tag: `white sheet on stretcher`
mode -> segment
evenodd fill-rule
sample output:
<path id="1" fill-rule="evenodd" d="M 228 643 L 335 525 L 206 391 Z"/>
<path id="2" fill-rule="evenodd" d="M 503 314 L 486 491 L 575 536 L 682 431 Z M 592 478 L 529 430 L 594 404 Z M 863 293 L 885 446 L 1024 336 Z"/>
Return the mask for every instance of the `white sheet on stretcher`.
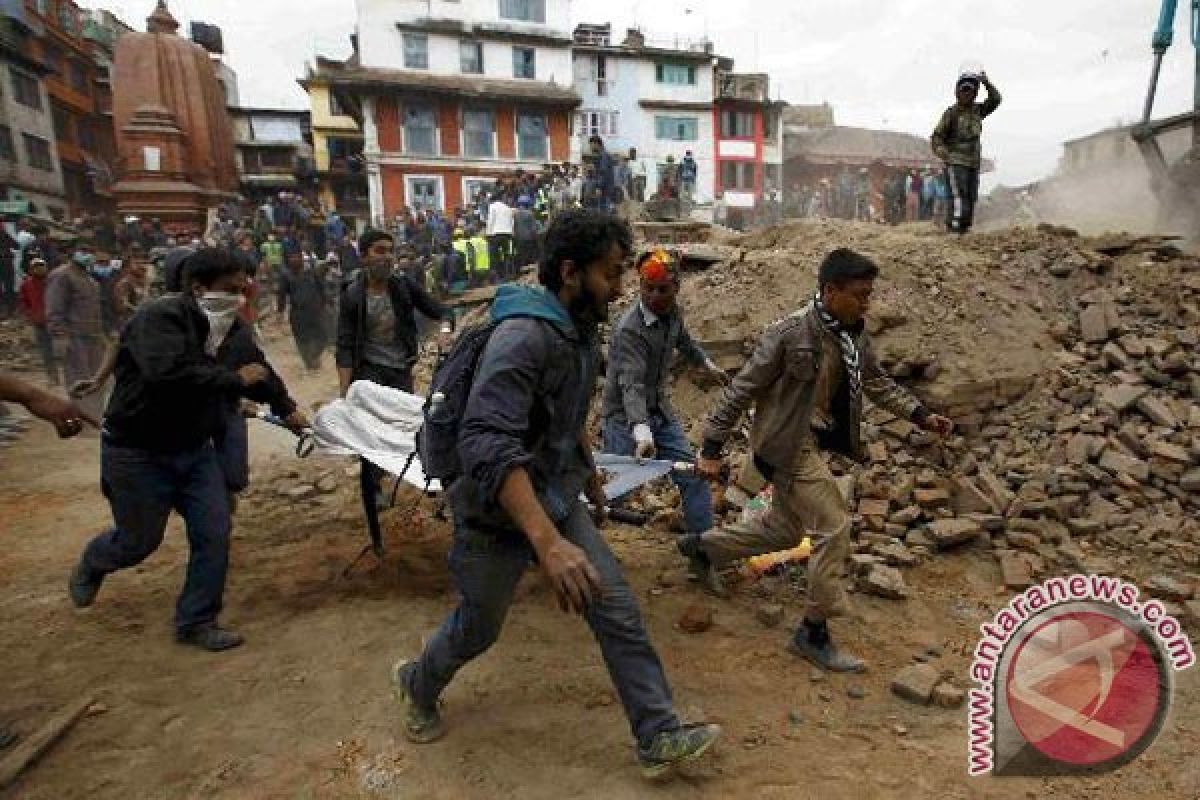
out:
<path id="1" fill-rule="evenodd" d="M 415 436 L 422 423 L 422 409 L 424 398 L 367 381 L 356 381 L 351 386 L 345 398 L 336 400 L 317 412 L 313 424 L 314 437 L 321 452 L 334 455 L 360 455 L 387 472 L 399 476 L 412 485 L 424 489 L 426 480 L 419 458 L 415 457 L 406 471 L 406 463 L 415 450 Z M 440 491 L 440 485 L 435 479 L 429 487 L 431 491 Z"/>
<path id="2" fill-rule="evenodd" d="M 418 457 L 414 456 L 416 434 L 422 423 L 424 398 L 366 381 L 357 381 L 352 384 L 344 399 L 335 400 L 318 411 L 312 426 L 317 447 L 326 454 L 362 456 L 377 466 L 418 488 L 425 489 L 426 478 Z M 611 500 L 617 488 L 623 493 L 671 472 L 675 465 L 664 461 L 638 462 L 632 457 L 593 453 L 595 464 L 613 477 L 605 487 Z M 434 479 L 428 488 L 430 492 L 441 491 L 440 483 Z M 630 481 L 621 479 L 628 472 L 636 473 L 637 479 Z"/>

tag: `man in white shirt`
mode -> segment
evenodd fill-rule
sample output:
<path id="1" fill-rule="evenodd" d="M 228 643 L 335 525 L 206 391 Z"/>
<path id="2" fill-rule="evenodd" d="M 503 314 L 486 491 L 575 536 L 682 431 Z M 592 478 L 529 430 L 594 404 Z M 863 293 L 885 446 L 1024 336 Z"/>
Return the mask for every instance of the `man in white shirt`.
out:
<path id="1" fill-rule="evenodd" d="M 507 282 L 514 279 L 513 239 L 515 216 L 513 208 L 507 203 L 504 195 L 496 194 L 489 206 L 486 230 L 491 267 L 498 274 L 500 282 Z"/>

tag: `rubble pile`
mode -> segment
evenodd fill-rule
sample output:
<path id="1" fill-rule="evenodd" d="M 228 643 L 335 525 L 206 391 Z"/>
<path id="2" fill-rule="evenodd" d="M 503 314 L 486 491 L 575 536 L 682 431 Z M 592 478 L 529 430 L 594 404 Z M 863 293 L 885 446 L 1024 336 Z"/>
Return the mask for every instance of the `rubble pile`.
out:
<path id="1" fill-rule="evenodd" d="M 861 466 L 835 458 L 832 466 L 854 515 L 856 548 L 851 565 L 858 591 L 897 600 L 910 596 L 905 570 L 950 551 L 987 555 L 1007 590 L 1021 589 L 1052 575 L 1082 571 L 1119 575 L 1138 582 L 1180 617 L 1200 626 L 1200 536 L 1200 263 L 1159 238 L 1116 236 L 1088 239 L 1058 228 L 1023 229 L 954 239 L 924 231 L 890 230 L 854 224 L 787 225 L 728 242 L 729 262 L 688 280 L 682 299 L 696 336 L 710 342 L 740 338 L 747 353 L 764 325 L 803 305 L 814 288 L 816 263 L 834 244 L 854 247 L 879 259 L 884 272 L 870 323 L 892 374 L 957 423 L 959 431 L 946 442 L 876 408 L 868 412 L 865 433 L 870 462 Z M 695 435 L 715 396 L 684 380 L 676 381 L 675 401 Z M 656 489 L 644 504 L 651 513 L 672 507 L 670 488 Z"/>

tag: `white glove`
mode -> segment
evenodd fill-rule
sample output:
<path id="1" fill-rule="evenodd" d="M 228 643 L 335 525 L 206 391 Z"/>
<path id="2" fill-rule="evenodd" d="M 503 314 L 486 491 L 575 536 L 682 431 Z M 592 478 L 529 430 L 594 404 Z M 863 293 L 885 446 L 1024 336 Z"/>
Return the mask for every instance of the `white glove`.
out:
<path id="1" fill-rule="evenodd" d="M 638 423 L 633 430 L 633 435 L 636 443 L 635 456 L 639 462 L 644 460 L 653 459 L 657 453 L 651 429 L 644 423 Z"/>

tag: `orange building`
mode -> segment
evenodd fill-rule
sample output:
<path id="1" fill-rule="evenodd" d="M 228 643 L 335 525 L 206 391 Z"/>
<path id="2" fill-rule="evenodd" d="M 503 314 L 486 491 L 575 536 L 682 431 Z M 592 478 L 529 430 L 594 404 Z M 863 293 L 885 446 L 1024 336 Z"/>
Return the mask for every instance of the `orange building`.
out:
<path id="1" fill-rule="evenodd" d="M 45 82 L 49 98 L 69 215 L 110 212 L 114 203 L 103 179 L 104 149 L 112 143 L 111 121 L 99 106 L 98 72 L 94 55 L 94 43 L 84 35 L 88 15 L 71 0 L 25 0 L 26 13 L 38 32 L 37 47 L 41 60 L 49 70 Z"/>
<path id="2" fill-rule="evenodd" d="M 345 65 L 321 74 L 340 104 L 361 120 L 371 214 L 376 225 L 392 218 L 404 208 L 451 210 L 470 202 L 478 190 L 517 169 L 538 172 L 546 163 L 566 161 L 570 155 L 570 116 L 580 99 L 572 86 L 568 5 L 564 0 L 536 3 L 465 4 L 439 10 L 438 18 L 428 16 L 425 6 L 396 0 L 359 4 L 357 52 Z"/>

